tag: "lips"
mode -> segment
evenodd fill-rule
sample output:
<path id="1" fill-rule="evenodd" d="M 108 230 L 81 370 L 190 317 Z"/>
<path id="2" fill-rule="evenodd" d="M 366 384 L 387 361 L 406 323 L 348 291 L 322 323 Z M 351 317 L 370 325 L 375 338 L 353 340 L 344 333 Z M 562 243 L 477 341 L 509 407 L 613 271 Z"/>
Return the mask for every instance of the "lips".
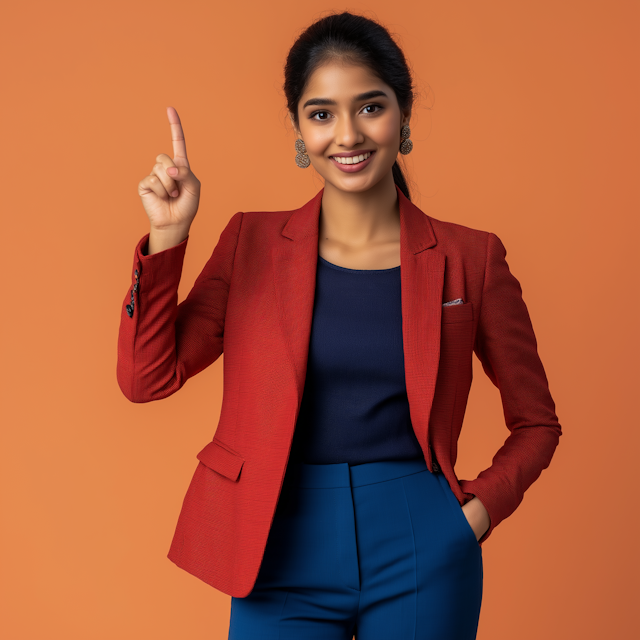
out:
<path id="1" fill-rule="evenodd" d="M 354 151 L 335 154 L 329 157 L 352 157 L 375 152 L 371 149 L 363 149 L 365 150 L 360 150 Z"/>
<path id="2" fill-rule="evenodd" d="M 344 164 L 337 160 L 336 160 L 334 156 L 330 156 L 331 162 L 343 172 L 351 173 L 358 172 L 366 168 L 370 164 L 375 154 L 375 150 L 370 152 L 363 152 L 366 153 L 370 153 L 368 158 L 355 164 Z M 337 156 L 342 158 L 347 157 L 353 157 L 357 155 L 364 155 L 362 151 L 358 153 L 354 152 L 352 154 Z"/>

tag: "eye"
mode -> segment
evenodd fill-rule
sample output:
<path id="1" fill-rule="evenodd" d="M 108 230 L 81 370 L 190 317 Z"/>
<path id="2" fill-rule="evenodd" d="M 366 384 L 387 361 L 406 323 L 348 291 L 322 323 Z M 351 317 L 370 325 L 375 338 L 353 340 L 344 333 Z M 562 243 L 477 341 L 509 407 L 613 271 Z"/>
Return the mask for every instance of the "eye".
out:
<path id="1" fill-rule="evenodd" d="M 371 105 L 366 105 L 364 108 L 364 110 L 372 108 L 382 109 L 383 108 L 381 105 L 377 104 L 369 104 Z M 375 113 L 378 111 L 369 111 L 369 114 Z"/>
<path id="2" fill-rule="evenodd" d="M 319 114 L 328 114 L 328 112 L 326 111 L 316 111 L 309 115 L 310 119 L 316 119 L 315 116 Z M 318 120 L 323 121 L 327 119 L 328 118 L 321 118 Z"/>

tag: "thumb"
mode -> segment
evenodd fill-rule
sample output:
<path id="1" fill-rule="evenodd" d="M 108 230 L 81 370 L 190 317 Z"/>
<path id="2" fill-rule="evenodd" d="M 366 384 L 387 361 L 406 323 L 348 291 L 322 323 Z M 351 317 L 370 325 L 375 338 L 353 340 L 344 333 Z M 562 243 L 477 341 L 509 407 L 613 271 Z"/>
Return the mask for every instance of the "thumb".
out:
<path id="1" fill-rule="evenodd" d="M 182 182 L 184 185 L 188 185 L 197 182 L 197 180 L 192 172 L 189 167 L 183 167 L 185 166 L 178 167 L 174 166 L 167 169 L 167 173 L 177 182 Z"/>

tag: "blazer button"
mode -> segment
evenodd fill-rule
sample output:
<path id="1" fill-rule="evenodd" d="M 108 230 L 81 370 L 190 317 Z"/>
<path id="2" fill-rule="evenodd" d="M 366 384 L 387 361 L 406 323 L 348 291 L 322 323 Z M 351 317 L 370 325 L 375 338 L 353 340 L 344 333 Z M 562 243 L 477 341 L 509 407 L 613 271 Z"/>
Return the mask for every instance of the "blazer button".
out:
<path id="1" fill-rule="evenodd" d="M 441 468 L 436 459 L 432 446 L 430 445 L 429 447 L 431 455 L 432 463 L 432 469 L 433 473 L 439 473 L 441 472 Z"/>

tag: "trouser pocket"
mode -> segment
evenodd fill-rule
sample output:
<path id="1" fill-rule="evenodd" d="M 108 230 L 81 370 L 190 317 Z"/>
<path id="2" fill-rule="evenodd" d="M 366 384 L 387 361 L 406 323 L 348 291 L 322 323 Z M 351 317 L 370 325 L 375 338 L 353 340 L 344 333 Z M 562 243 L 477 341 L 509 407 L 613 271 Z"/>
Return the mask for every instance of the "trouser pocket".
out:
<path id="1" fill-rule="evenodd" d="M 458 521 L 458 525 L 467 537 L 481 550 L 481 547 L 472 528 L 463 511 L 463 510 L 444 475 L 445 474 L 436 474 L 441 487 L 449 505 L 450 505 L 454 519 Z"/>

